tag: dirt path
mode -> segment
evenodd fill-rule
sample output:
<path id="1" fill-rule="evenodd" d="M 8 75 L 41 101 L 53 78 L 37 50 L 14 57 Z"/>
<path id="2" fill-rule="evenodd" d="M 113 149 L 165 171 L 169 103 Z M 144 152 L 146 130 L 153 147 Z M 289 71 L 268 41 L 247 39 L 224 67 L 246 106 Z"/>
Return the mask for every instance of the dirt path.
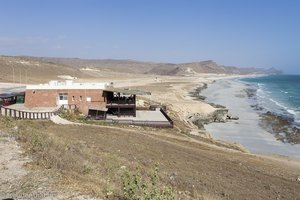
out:
<path id="1" fill-rule="evenodd" d="M 8 134 L 4 133 L 0 131 L 0 199 L 3 199 L 9 197 L 10 193 L 14 194 L 16 189 L 19 185 L 22 179 L 28 172 L 23 166 L 23 164 L 29 161 L 29 158 L 23 156 L 20 147 L 13 137 L 12 137 Z"/>
<path id="2" fill-rule="evenodd" d="M 56 124 L 67 125 L 72 125 L 70 124 L 76 125 L 80 125 L 79 123 L 75 123 L 62 118 L 60 116 L 56 115 L 52 116 L 51 116 L 50 120 L 54 123 Z"/>
<path id="3" fill-rule="evenodd" d="M 24 155 L 24 153 L 15 138 L 10 135 L 0 131 L 0 199 L 4 199 L 9 198 L 29 200 L 31 199 L 46 200 L 61 200 L 70 199 L 81 200 L 90 199 L 99 200 L 99 198 L 94 198 L 71 191 L 60 191 L 53 187 L 54 183 L 52 185 L 48 182 L 54 181 L 44 173 L 41 171 L 34 171 L 27 169 L 24 165 L 32 160 L 28 157 Z M 39 177 L 39 180 L 33 180 L 35 177 Z"/>

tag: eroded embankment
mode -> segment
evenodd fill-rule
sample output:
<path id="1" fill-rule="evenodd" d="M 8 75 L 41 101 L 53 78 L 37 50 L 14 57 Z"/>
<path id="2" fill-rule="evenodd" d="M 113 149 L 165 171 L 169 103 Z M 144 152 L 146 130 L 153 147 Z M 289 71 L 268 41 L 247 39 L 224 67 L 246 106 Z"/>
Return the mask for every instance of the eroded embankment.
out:
<path id="1" fill-rule="evenodd" d="M 208 113 L 194 113 L 189 115 L 188 118 L 191 122 L 197 126 L 200 130 L 205 130 L 204 125 L 212 123 L 224 123 L 228 121 L 229 120 L 238 120 L 239 118 L 230 114 L 229 115 L 229 110 L 224 106 L 210 102 L 205 102 L 210 105 L 216 109 L 212 112 L 207 114 Z M 202 91 L 208 88 L 208 85 L 209 84 L 205 83 L 200 86 L 196 88 L 193 92 L 190 92 L 191 97 L 192 97 L 197 100 L 201 101 L 205 101 L 206 97 L 202 95 L 201 94 Z M 211 82 L 215 84 L 215 81 Z"/>

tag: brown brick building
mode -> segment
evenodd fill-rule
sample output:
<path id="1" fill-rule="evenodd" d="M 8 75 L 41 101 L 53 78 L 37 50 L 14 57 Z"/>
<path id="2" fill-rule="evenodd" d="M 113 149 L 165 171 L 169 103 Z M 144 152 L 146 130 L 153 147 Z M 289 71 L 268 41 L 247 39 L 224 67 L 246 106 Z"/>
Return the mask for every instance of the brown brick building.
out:
<path id="1" fill-rule="evenodd" d="M 25 106 L 30 108 L 31 107 L 59 107 L 63 106 L 67 108 L 77 108 L 86 115 L 93 115 L 100 116 L 104 118 L 106 117 L 106 113 L 119 116 L 124 115 L 136 116 L 136 95 L 129 90 L 120 90 L 112 88 L 109 84 L 105 83 L 74 83 L 71 81 L 62 82 L 54 81 L 50 81 L 49 84 L 33 85 L 29 85 L 26 87 L 25 98 Z"/>
<path id="2" fill-rule="evenodd" d="M 89 108 L 93 107 L 106 108 L 106 103 L 105 98 L 103 95 L 103 90 L 91 89 L 53 89 L 49 90 L 43 89 L 27 89 L 25 95 L 25 107 L 57 107 L 63 105 L 68 106 L 72 108 L 76 107 L 85 114 L 89 113 L 88 112 Z"/>

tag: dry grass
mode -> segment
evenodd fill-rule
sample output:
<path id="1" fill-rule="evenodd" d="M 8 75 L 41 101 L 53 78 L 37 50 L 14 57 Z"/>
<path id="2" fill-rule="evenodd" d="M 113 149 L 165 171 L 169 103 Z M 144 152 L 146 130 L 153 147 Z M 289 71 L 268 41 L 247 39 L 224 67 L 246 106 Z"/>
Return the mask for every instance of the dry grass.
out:
<path id="1" fill-rule="evenodd" d="M 171 135 L 171 129 L 163 130 L 141 130 L 117 127 L 79 126 L 70 125 L 62 126 L 45 121 L 13 121 L 14 125 L 4 129 L 14 133 L 26 153 L 31 156 L 33 161 L 28 165 L 33 172 L 23 189 L 34 188 L 29 183 L 47 182 L 49 180 L 42 177 L 46 174 L 34 172 L 46 172 L 55 178 L 55 187 L 59 187 L 64 191 L 78 191 L 84 194 L 112 199 L 121 199 L 125 197 L 122 188 L 122 176 L 127 169 L 133 173 L 138 169 L 146 181 L 151 174 L 155 163 L 159 163 L 160 167 L 159 175 L 160 179 L 159 184 L 160 188 L 171 186 L 175 192 L 176 198 L 187 199 L 275 199 L 279 196 L 286 199 L 300 198 L 299 194 L 300 186 L 295 179 L 300 171 L 281 165 L 275 164 L 270 161 L 241 153 L 225 151 L 197 143 L 195 139 L 191 140 L 184 134 L 177 134 L 175 130 Z M 0 128 L 6 127 L 1 121 Z"/>
<path id="2" fill-rule="evenodd" d="M 116 183 L 116 175 L 120 173 L 119 171 L 122 161 L 112 155 L 102 152 L 92 152 L 85 142 L 77 142 L 62 140 L 56 137 L 53 137 L 43 130 L 47 128 L 44 126 L 50 126 L 49 122 L 32 123 L 28 121 L 19 124 L 19 130 L 16 134 L 17 138 L 26 150 L 27 153 L 33 156 L 33 162 L 31 166 L 44 169 L 50 169 L 62 175 L 61 183 L 68 188 L 78 190 L 84 193 L 90 194 L 98 196 L 103 196 L 105 191 L 102 189 L 109 187 L 114 190 L 120 187 L 110 184 L 112 183 Z"/>
<path id="3" fill-rule="evenodd" d="M 95 149 L 95 143 L 89 143 L 84 140 L 70 140 L 67 138 L 56 136 L 54 132 L 51 131 L 51 127 L 54 126 L 51 122 L 40 121 L 40 122 L 27 121 L 17 122 L 18 129 L 12 132 L 25 150 L 25 152 L 33 158 L 33 162 L 28 165 L 34 170 L 40 170 L 44 169 L 49 170 L 53 173 L 57 174 L 60 178 L 58 181 L 62 187 L 64 187 L 70 190 L 79 191 L 82 193 L 99 197 L 106 197 L 110 199 L 118 199 L 123 198 L 122 183 L 121 176 L 127 171 L 136 170 L 136 168 L 142 169 L 141 174 L 146 177 L 148 176 L 151 170 L 151 166 L 145 167 L 141 167 L 138 163 L 129 161 L 112 153 Z M 159 183 L 160 187 L 165 184 Z"/>

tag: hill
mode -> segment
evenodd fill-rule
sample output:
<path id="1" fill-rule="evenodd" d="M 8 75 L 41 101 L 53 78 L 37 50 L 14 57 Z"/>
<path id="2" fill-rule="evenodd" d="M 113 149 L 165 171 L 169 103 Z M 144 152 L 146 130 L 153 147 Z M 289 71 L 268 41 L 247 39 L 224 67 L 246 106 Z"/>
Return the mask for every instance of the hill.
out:
<path id="1" fill-rule="evenodd" d="M 0 77 L 0 82 L 10 82 L 14 81 L 23 83 L 28 82 L 37 82 L 54 79 L 67 77 L 88 78 L 96 78 L 104 74 L 103 72 L 117 73 L 140 74 L 167 75 L 173 76 L 180 75 L 188 75 L 205 73 L 222 74 L 239 74 L 243 75 L 252 74 L 277 74 L 282 72 L 275 69 L 244 68 L 232 67 L 220 65 L 211 60 L 199 62 L 177 64 L 171 63 L 164 63 L 144 62 L 132 60 L 92 59 L 66 58 L 29 57 L 23 56 L 0 56 L 0 68 L 1 72 Z"/>
<path id="2" fill-rule="evenodd" d="M 226 74 L 244 74 L 242 75 L 251 74 L 277 74 L 282 72 L 273 68 L 268 69 L 256 68 L 243 68 L 220 65 L 215 62 L 211 60 L 198 62 L 176 64 L 172 63 L 166 63 L 144 62 L 132 60 L 124 60 L 102 59 L 103 60 L 95 59 L 96 60 L 90 59 L 68 58 L 34 58 L 34 59 L 56 63 L 78 68 L 107 69 L 119 72 L 140 73 L 152 74 L 161 75 L 179 75 L 188 74 L 203 73 Z"/>

